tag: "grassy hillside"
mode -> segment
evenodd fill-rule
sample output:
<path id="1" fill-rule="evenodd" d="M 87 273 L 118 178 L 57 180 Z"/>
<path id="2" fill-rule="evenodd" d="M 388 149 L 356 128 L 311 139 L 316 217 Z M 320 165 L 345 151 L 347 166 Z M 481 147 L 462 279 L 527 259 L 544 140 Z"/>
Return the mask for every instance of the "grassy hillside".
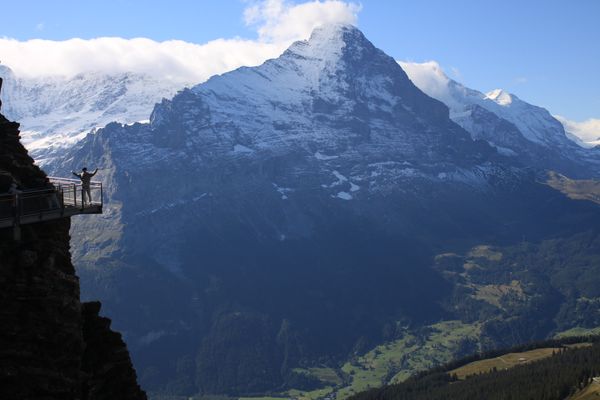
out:
<path id="1" fill-rule="evenodd" d="M 596 400 L 600 399 L 600 381 L 594 380 L 590 384 L 581 391 L 572 396 L 569 400 Z M 598 379 L 600 378 L 595 378 Z"/>
<path id="2" fill-rule="evenodd" d="M 579 336 L 600 336 L 600 327 L 590 328 L 575 327 L 562 332 L 556 334 L 556 338 L 561 338 Z"/>
<path id="3" fill-rule="evenodd" d="M 600 373 L 600 338 L 594 337 L 588 342 L 580 343 L 581 338 L 542 342 L 531 345 L 536 348 L 490 353 L 488 357 L 476 360 L 471 357 L 418 375 L 402 383 L 368 391 L 353 396 L 351 400 L 424 400 L 451 399 L 455 400 L 498 399 L 526 399 L 563 400 L 567 398 L 574 400 L 586 400 L 598 398 L 600 394 L 600 384 L 593 379 Z"/>
<path id="4" fill-rule="evenodd" d="M 555 348 L 543 348 L 517 353 L 510 353 L 488 359 L 473 362 L 450 371 L 449 374 L 454 375 L 459 379 L 463 380 L 473 375 L 490 372 L 496 370 L 503 370 L 507 369 L 530 362 L 534 362 L 550 356 L 560 350 L 560 348 L 553 347 Z"/>
<path id="5" fill-rule="evenodd" d="M 600 181 L 594 180 L 574 180 L 555 172 L 550 171 L 548 174 L 547 184 L 557 190 L 563 193 L 572 199 L 583 200 L 588 200 L 600 204 Z"/>
<path id="6" fill-rule="evenodd" d="M 308 390 L 290 389 L 275 394 L 276 398 L 292 398 L 304 400 L 314 400 L 328 397 L 342 399 L 368 389 L 380 387 L 387 384 L 401 382 L 408 378 L 416 372 L 425 370 L 451 361 L 464 345 L 465 341 L 477 341 L 480 330 L 480 324 L 465 324 L 459 321 L 445 321 L 415 330 L 401 328 L 400 338 L 381 344 L 361 355 L 355 355 L 346 362 L 336 367 L 295 368 L 293 373 L 302 375 L 309 381 L 317 382 L 316 387 Z M 266 400 L 262 397 L 256 397 L 252 400 Z"/>

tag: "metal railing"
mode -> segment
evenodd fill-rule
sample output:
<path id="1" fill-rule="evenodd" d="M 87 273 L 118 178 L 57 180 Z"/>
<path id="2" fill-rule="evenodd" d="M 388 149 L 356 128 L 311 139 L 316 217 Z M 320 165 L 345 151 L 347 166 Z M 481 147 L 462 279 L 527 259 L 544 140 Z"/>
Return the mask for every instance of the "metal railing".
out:
<path id="1" fill-rule="evenodd" d="M 62 194 L 64 205 L 83 208 L 94 206 L 103 206 L 103 190 L 101 182 L 91 181 L 88 190 L 85 190 L 80 180 L 54 177 L 50 177 L 49 179 L 56 189 L 56 190 Z"/>
<path id="2" fill-rule="evenodd" d="M 16 196 L 11 194 L 2 194 L 0 197 L 0 224 L 4 225 L 6 223 L 12 223 L 17 217 L 19 213 L 17 205 L 19 204 L 18 200 Z"/>
<path id="3" fill-rule="evenodd" d="M 0 194 L 0 227 L 16 226 L 29 223 L 86 213 L 102 213 L 103 199 L 102 183 L 98 182 L 91 182 L 88 189 L 83 187 L 79 180 L 58 178 L 50 178 L 50 184 L 47 188 L 17 191 L 10 193 Z"/>

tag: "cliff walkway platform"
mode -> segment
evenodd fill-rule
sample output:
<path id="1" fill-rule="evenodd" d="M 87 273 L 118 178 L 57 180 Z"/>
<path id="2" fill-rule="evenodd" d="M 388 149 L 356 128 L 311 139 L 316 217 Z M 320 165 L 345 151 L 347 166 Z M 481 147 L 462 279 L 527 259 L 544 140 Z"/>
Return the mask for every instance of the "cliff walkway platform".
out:
<path id="1" fill-rule="evenodd" d="M 84 199 L 84 191 L 80 180 L 50 177 L 48 187 L 37 189 L 18 191 L 14 193 L 8 193 L 0 194 L 0 228 L 17 227 L 22 225 L 63 218 L 81 214 L 101 214 L 103 207 L 103 193 L 102 182 L 91 181 L 89 191 L 92 199 Z"/>

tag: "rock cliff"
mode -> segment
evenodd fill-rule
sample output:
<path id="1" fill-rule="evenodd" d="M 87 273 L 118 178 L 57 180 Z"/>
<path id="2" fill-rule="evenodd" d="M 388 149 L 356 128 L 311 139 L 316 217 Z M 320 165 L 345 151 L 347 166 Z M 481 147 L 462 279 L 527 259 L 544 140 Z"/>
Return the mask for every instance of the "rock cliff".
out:
<path id="1" fill-rule="evenodd" d="M 0 229 L 0 399 L 145 399 L 146 395 L 140 388 L 125 345 L 119 334 L 110 330 L 110 320 L 99 316 L 100 303 L 81 304 L 80 299 L 79 279 L 71 262 L 69 238 L 70 219 L 59 220 L 22 226 L 20 241 L 14 241 L 12 228 Z M 0 193 L 6 193 L 13 181 L 23 190 L 42 187 L 46 184 L 46 174 L 36 166 L 20 142 L 18 123 L 9 121 L 0 114 Z"/>

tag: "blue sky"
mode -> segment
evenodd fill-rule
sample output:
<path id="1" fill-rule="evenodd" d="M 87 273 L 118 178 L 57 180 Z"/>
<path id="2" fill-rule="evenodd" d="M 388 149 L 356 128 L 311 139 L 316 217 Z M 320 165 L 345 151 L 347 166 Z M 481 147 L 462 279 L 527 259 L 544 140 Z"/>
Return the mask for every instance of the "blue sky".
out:
<path id="1" fill-rule="evenodd" d="M 594 0 L 520 0 L 412 0 L 361 0 L 358 15 L 358 26 L 373 43 L 398 60 L 421 62 L 436 60 L 452 78 L 481 91 L 503 88 L 530 102 L 547 108 L 554 114 L 560 114 L 576 121 L 600 117 L 600 1 Z M 258 40 L 257 26 L 248 25 L 243 11 L 257 2 L 236 0 L 156 1 L 113 0 L 95 1 L 72 0 L 24 1 L 3 3 L 2 8 L 3 20 L 0 26 L 0 36 L 21 41 L 32 39 L 66 40 L 73 38 L 121 37 L 126 38 L 146 37 L 159 42 L 174 39 L 200 44 L 221 38 Z M 287 1 L 294 5 L 302 2 Z"/>

